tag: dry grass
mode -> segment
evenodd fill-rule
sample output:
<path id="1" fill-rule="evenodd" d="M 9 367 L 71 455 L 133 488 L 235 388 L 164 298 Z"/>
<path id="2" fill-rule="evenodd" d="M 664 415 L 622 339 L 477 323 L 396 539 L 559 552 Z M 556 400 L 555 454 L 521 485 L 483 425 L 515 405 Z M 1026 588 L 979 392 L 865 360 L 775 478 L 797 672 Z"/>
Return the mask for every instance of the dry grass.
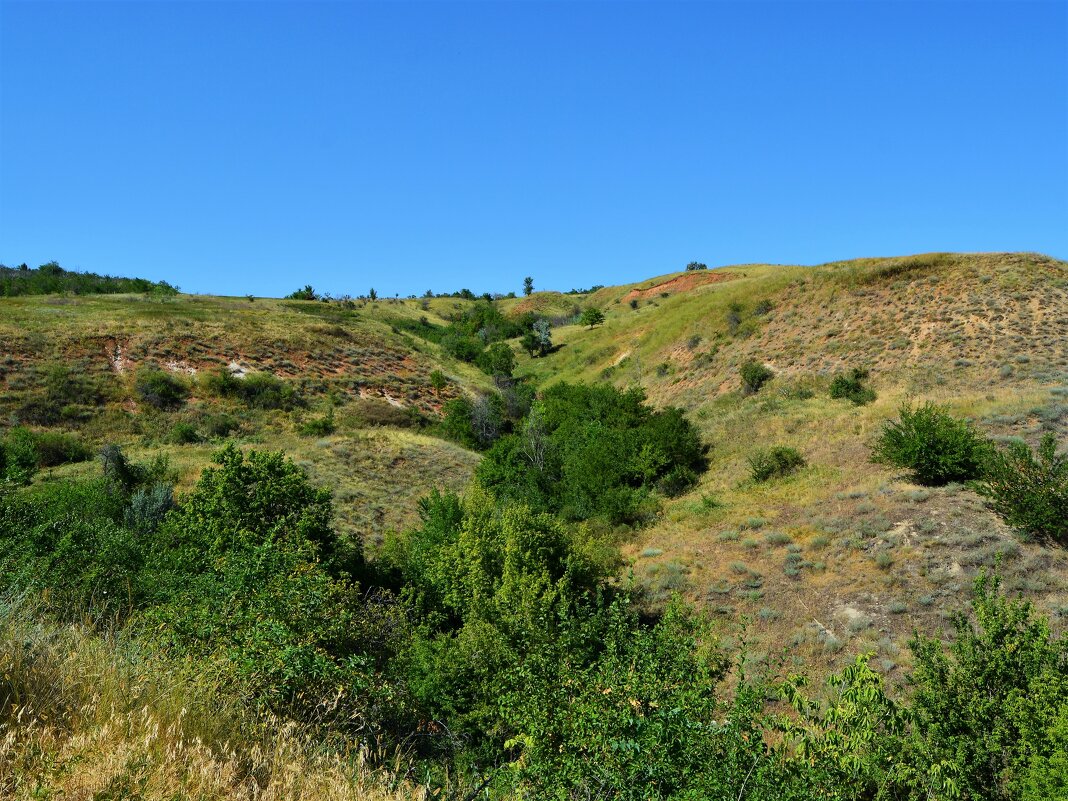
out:
<path id="1" fill-rule="evenodd" d="M 168 801 L 175 799 L 229 800 L 414 799 L 426 797 L 417 787 L 396 778 L 408 767 L 402 758 L 394 760 L 391 771 L 371 766 L 366 751 L 327 752 L 294 722 L 253 720 L 227 686 L 209 674 L 158 661 L 147 661 L 132 649 L 77 628 L 58 628 L 36 622 L 26 610 L 6 604 L 0 613 L 0 702 L 0 797 L 14 799 L 133 799 Z"/>

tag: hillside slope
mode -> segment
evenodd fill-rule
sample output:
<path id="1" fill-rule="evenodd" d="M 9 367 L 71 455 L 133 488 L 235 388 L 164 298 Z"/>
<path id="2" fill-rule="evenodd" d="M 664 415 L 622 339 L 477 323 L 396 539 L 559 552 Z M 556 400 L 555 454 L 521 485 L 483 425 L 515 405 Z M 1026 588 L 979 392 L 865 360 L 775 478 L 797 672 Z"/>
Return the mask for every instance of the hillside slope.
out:
<path id="1" fill-rule="evenodd" d="M 609 381 L 620 386 L 641 385 L 654 402 L 684 407 L 712 445 L 710 468 L 694 492 L 666 504 L 664 514 L 627 549 L 636 573 L 660 599 L 678 590 L 728 616 L 749 618 L 757 656 L 788 646 L 801 661 L 836 663 L 859 651 L 879 651 L 882 666 L 894 676 L 902 644 L 913 629 L 936 630 L 964 603 L 971 574 L 1000 562 L 1011 590 L 1022 592 L 1056 614 L 1068 614 L 1068 560 L 1061 549 L 1023 543 L 964 488 L 925 489 L 868 460 L 872 439 L 905 399 L 943 403 L 995 438 L 1020 437 L 1034 444 L 1044 430 L 1068 437 L 1068 264 L 1035 254 L 936 254 L 892 259 L 868 259 L 811 267 L 749 265 L 713 271 L 702 282 L 680 273 L 598 292 L 589 300 L 606 310 L 606 323 L 592 329 L 574 325 L 553 331 L 558 351 L 545 359 L 524 360 L 521 370 L 542 385 L 557 381 Z M 773 444 L 798 448 L 810 465 L 792 479 L 754 485 L 746 458 Z M 869 369 L 878 400 L 866 407 L 828 398 L 831 376 L 854 367 Z M 767 365 L 777 376 L 760 393 L 746 398 L 740 391 L 739 367 L 751 359 Z"/>
<path id="2" fill-rule="evenodd" d="M 993 436 L 1035 440 L 1045 430 L 1068 435 L 1068 264 L 1037 254 L 931 254 L 812 266 L 745 265 L 665 276 L 582 295 L 545 292 L 497 302 L 512 317 L 534 311 L 555 321 L 553 352 L 533 360 L 516 346 L 520 373 L 541 388 L 559 380 L 640 385 L 654 403 L 686 409 L 711 447 L 711 467 L 691 493 L 664 503 L 661 517 L 629 539 L 624 552 L 655 603 L 677 590 L 733 619 L 749 618 L 754 658 L 792 644 L 800 658 L 838 664 L 857 651 L 879 650 L 886 671 L 897 677 L 896 657 L 911 629 L 936 630 L 965 599 L 969 576 L 1000 559 L 1011 588 L 1026 593 L 1050 611 L 1068 613 L 1068 561 L 1060 550 L 1020 542 L 964 488 L 924 489 L 869 461 L 870 441 L 906 398 L 943 402 Z M 439 345 L 404 331 L 421 319 L 439 326 L 474 302 L 455 298 L 335 302 L 128 295 L 79 297 L 51 296 L 0 299 L 0 417 L 27 423 L 62 371 L 77 373 L 92 397 L 73 399 L 53 426 L 72 429 L 94 446 L 118 441 L 136 458 L 166 453 L 188 488 L 220 440 L 207 434 L 223 415 L 237 423 L 230 436 L 247 445 L 284 449 L 309 469 L 315 480 L 333 489 L 342 527 L 374 544 L 386 532 L 415 522 L 418 498 L 433 486 L 463 489 L 480 455 L 412 426 L 416 415 L 433 422 L 447 399 L 489 391 L 493 381 L 473 366 L 448 357 Z M 307 403 L 290 411 L 252 408 L 200 392 L 202 376 L 218 371 L 272 374 L 299 388 Z M 179 411 L 160 411 L 142 402 L 133 388 L 140 368 L 152 365 L 182 378 L 193 392 Z M 791 479 L 759 485 L 749 480 L 748 456 L 770 444 L 797 447 L 810 465 Z M 853 367 L 869 369 L 877 401 L 861 407 L 827 397 L 832 375 Z M 746 398 L 739 390 L 738 368 L 749 359 L 765 363 L 777 376 L 760 393 Z M 300 435 L 302 423 L 335 412 L 335 431 L 318 436 Z M 591 329 L 571 322 L 587 304 L 604 309 L 607 322 Z M 203 432 L 198 443 L 174 442 L 176 422 Z M 37 478 L 92 473 L 95 465 L 67 465 Z M 448 381 L 436 389 L 429 375 L 440 368 Z"/>

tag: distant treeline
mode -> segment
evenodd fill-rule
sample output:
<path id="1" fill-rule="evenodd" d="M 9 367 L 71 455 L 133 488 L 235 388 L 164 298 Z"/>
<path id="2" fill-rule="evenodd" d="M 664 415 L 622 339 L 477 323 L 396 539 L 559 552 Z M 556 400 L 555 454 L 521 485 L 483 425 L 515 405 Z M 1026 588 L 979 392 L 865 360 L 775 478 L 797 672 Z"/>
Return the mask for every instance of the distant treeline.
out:
<path id="1" fill-rule="evenodd" d="M 179 288 L 164 281 L 155 282 L 141 278 L 114 277 L 88 272 L 65 271 L 58 263 L 53 261 L 31 270 L 25 263 L 14 268 L 0 264 L 0 297 L 54 294 L 73 294 L 77 295 L 96 294 L 147 293 L 169 295 L 177 294 Z"/>

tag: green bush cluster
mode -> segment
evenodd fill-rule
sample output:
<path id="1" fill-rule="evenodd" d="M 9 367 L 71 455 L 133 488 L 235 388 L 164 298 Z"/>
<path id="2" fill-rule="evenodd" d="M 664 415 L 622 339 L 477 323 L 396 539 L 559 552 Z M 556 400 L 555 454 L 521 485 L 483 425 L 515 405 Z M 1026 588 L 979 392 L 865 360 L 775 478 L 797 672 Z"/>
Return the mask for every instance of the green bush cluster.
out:
<path id="1" fill-rule="evenodd" d="M 929 403 L 914 407 L 907 403 L 899 409 L 899 420 L 886 422 L 872 450 L 872 461 L 909 470 L 917 482 L 924 485 L 937 486 L 956 481 L 966 481 L 979 478 L 992 451 L 990 443 L 967 422 L 953 417 L 945 408 Z"/>
<path id="2" fill-rule="evenodd" d="M 0 479 L 17 484 L 28 483 L 39 469 L 85 461 L 91 458 L 92 452 L 80 438 L 70 434 L 54 431 L 36 431 L 20 426 L 9 430 L 0 441 Z"/>
<path id="3" fill-rule="evenodd" d="M 1068 456 L 1057 453 L 1057 442 L 1053 434 L 1046 433 L 1036 453 L 1022 442 L 1013 442 L 1003 449 L 992 452 L 985 466 L 983 478 L 976 488 L 988 501 L 992 509 L 1004 519 L 1006 523 L 1027 536 L 1038 540 L 1068 545 Z"/>
<path id="4" fill-rule="evenodd" d="M 794 448 L 782 446 L 776 446 L 765 450 L 761 450 L 752 455 L 748 459 L 752 479 L 756 482 L 761 483 L 776 478 L 784 477 L 793 473 L 806 465 L 806 459 Z"/>
<path id="5" fill-rule="evenodd" d="M 267 372 L 252 373 L 240 378 L 224 368 L 203 375 L 202 384 L 205 390 L 217 396 L 239 399 L 252 408 L 267 410 L 278 409 L 291 410 L 300 404 L 300 399 L 294 387 L 285 381 Z"/>
<path id="6" fill-rule="evenodd" d="M 474 364 L 489 375 L 511 377 L 515 364 L 514 353 L 505 340 L 524 336 L 523 347 L 528 350 L 526 336 L 535 337 L 535 323 L 547 323 L 531 312 L 515 318 L 505 317 L 491 300 L 478 302 L 443 326 L 429 322 L 425 317 L 415 321 L 401 317 L 391 322 L 398 329 L 408 331 L 430 341 L 439 343 L 445 352 L 454 358 Z"/>
<path id="7" fill-rule="evenodd" d="M 744 681 L 726 680 L 732 666 L 709 617 L 675 600 L 660 615 L 641 614 L 632 589 L 614 580 L 620 562 L 617 546 L 590 528 L 499 499 L 476 487 L 464 498 L 434 491 L 421 504 L 421 525 L 388 539 L 376 563 L 366 565 L 357 546 L 333 533 L 331 499 L 280 453 L 242 453 L 231 447 L 219 452 L 190 495 L 175 504 L 164 465 L 131 465 L 115 447 L 105 451 L 103 479 L 54 483 L 0 496 L 0 584 L 6 592 L 43 591 L 57 618 L 117 622 L 126 637 L 223 674 L 272 711 L 318 724 L 325 738 L 339 736 L 387 751 L 402 744 L 418 757 L 427 782 L 446 790 L 458 777 L 494 796 L 672 799 L 726 798 L 827 799 L 988 798 L 1036 801 L 1064 794 L 1068 719 L 1068 642 L 1026 603 L 1005 598 L 995 579 L 978 579 L 971 614 L 958 616 L 949 642 L 918 637 L 910 643 L 915 669 L 907 689 L 892 698 L 864 656 L 831 678 L 826 689 L 809 694 L 800 678 L 748 672 Z"/>
<path id="8" fill-rule="evenodd" d="M 869 374 L 866 369 L 854 368 L 847 373 L 837 375 L 832 381 L 830 388 L 830 398 L 835 399 L 847 399 L 855 405 L 865 405 L 874 401 L 877 396 L 876 392 L 864 383 Z"/>
<path id="9" fill-rule="evenodd" d="M 480 482 L 503 499 L 524 503 L 537 510 L 558 513 L 571 521 L 601 517 L 613 523 L 635 523 L 647 516 L 656 505 L 649 493 L 658 488 L 673 495 L 691 487 L 706 466 L 705 449 L 691 423 L 675 407 L 655 411 L 645 404 L 641 389 L 622 391 L 610 385 L 587 386 L 564 383 L 548 388 L 511 434 L 498 438 L 476 470 Z"/>
<path id="10" fill-rule="evenodd" d="M 175 375 L 155 368 L 145 367 L 138 371 L 135 381 L 134 388 L 140 400 L 158 409 L 165 410 L 173 410 L 184 404 L 190 393 L 189 389 L 185 382 Z"/>
<path id="11" fill-rule="evenodd" d="M 935 486 L 965 480 L 986 499 L 991 509 L 1023 536 L 1042 541 L 1068 544 L 1068 456 L 1058 453 L 1055 435 L 1046 433 L 1036 451 L 1023 442 L 1015 441 L 999 448 L 965 421 L 954 418 L 943 408 L 928 403 L 916 408 L 906 403 L 900 409 L 899 420 L 886 422 L 872 450 L 872 461 L 910 470 L 918 483 Z"/>
<path id="12" fill-rule="evenodd" d="M 145 279 L 104 276 L 89 272 L 78 272 L 66 270 L 54 261 L 33 269 L 24 264 L 18 267 L 0 266 L 0 297 L 53 294 L 69 294 L 80 295 L 91 294 L 146 293 L 167 297 L 177 294 L 178 289 L 164 281 L 154 282 Z"/>
<path id="13" fill-rule="evenodd" d="M 751 360 L 742 365 L 739 372 L 741 377 L 743 394 L 748 395 L 755 394 L 760 391 L 763 386 L 774 377 L 774 373 L 760 362 Z"/>

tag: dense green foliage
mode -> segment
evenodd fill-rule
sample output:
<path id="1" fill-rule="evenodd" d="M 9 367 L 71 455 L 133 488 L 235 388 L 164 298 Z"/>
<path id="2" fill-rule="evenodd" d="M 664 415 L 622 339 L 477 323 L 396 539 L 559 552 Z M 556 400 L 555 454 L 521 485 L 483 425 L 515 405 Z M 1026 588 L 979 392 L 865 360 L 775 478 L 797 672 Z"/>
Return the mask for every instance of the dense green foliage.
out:
<path id="1" fill-rule="evenodd" d="M 847 373 L 835 376 L 830 387 L 830 397 L 834 399 L 847 399 L 856 405 L 864 405 L 873 402 L 877 396 L 874 390 L 864 384 L 869 375 L 866 369 L 854 368 Z"/>
<path id="2" fill-rule="evenodd" d="M 252 373 L 239 378 L 224 367 L 216 371 L 204 375 L 201 382 L 206 391 L 217 396 L 240 399 L 252 408 L 268 410 L 273 409 L 292 409 L 300 404 L 300 399 L 293 386 L 271 374 L 266 372 Z"/>
<path id="3" fill-rule="evenodd" d="M 800 677 L 742 673 L 720 642 L 711 619 L 675 600 L 660 614 L 644 617 L 629 586 L 617 582 L 619 551 L 606 534 L 475 487 L 465 498 L 433 491 L 421 504 L 421 526 L 388 539 L 376 563 L 364 564 L 358 543 L 341 540 L 333 530 L 331 499 L 281 454 L 222 450 L 189 495 L 174 503 L 167 464 L 135 465 L 112 446 L 103 454 L 104 477 L 84 482 L 54 482 L 0 495 L 0 586 L 7 592 L 38 592 L 57 618 L 117 621 L 129 638 L 231 677 L 235 690 L 272 709 L 379 748 L 403 745 L 421 756 L 430 785 L 465 777 L 494 797 L 515 792 L 537 798 L 705 799 L 1047 799 L 1064 797 L 1068 744 L 1068 646 L 1028 604 L 1006 598 L 994 579 L 977 580 L 972 613 L 956 617 L 951 642 L 917 637 L 911 644 L 915 669 L 908 692 L 892 699 L 863 656 L 811 695 Z M 566 388 L 536 405 L 544 430 L 560 431 L 564 415 L 585 414 L 587 421 L 651 420 L 638 394 L 607 395 L 594 388 Z"/>
<path id="4" fill-rule="evenodd" d="M 784 446 L 776 446 L 765 450 L 761 450 L 748 457 L 752 479 L 758 483 L 786 476 L 805 466 L 807 462 L 796 449 Z"/>
<path id="5" fill-rule="evenodd" d="M 144 293 L 167 297 L 177 294 L 178 289 L 164 281 L 155 282 L 145 279 L 104 276 L 89 272 L 78 272 L 65 270 L 57 262 L 50 262 L 32 270 L 25 265 L 18 267 L 0 266 L 0 297 L 10 297 L 31 295 L 64 294 L 84 295 L 91 294 Z"/>
<path id="6" fill-rule="evenodd" d="M 757 394 L 764 385 L 774 377 L 774 373 L 758 361 L 749 361 L 740 366 L 740 374 L 742 382 L 742 388 L 745 395 Z"/>
<path id="7" fill-rule="evenodd" d="M 988 499 L 991 507 L 1011 526 L 1029 538 L 1068 545 L 1068 456 L 1057 453 L 1057 443 L 1054 434 L 1046 434 L 1036 453 L 1023 442 L 1013 442 L 1003 449 L 992 453 L 986 465 L 984 478 L 977 486 L 977 490 Z"/>
<path id="8" fill-rule="evenodd" d="M 944 408 L 928 403 L 914 408 L 906 402 L 899 410 L 899 421 L 887 421 L 873 448 L 872 461 L 910 470 L 918 484 L 938 486 L 954 481 L 970 480 L 980 477 L 992 447 L 968 422 L 952 417 Z"/>
<path id="9" fill-rule="evenodd" d="M 158 409 L 172 410 L 182 405 L 189 396 L 189 389 L 184 381 L 172 374 L 155 368 L 146 367 L 139 370 L 135 382 L 135 390 L 139 398 L 144 402 Z"/>
<path id="10" fill-rule="evenodd" d="M 0 441 L 0 481 L 7 481 L 18 484 L 27 483 L 40 468 L 48 468 L 89 459 L 91 455 L 89 448 L 77 436 L 55 431 L 36 431 L 19 426 L 9 430 Z"/>
<path id="11" fill-rule="evenodd" d="M 609 385 L 589 386 L 558 384 L 546 390 L 527 416 L 516 427 L 516 432 L 500 438 L 490 449 L 476 473 L 482 484 L 505 500 L 524 503 L 537 510 L 559 513 L 571 521 L 602 517 L 613 523 L 635 523 L 647 516 L 655 506 L 649 493 L 660 486 L 676 493 L 692 485 L 706 465 L 705 450 L 693 428 L 678 409 L 653 410 L 644 404 L 644 393 L 639 389 L 621 391 Z"/>

